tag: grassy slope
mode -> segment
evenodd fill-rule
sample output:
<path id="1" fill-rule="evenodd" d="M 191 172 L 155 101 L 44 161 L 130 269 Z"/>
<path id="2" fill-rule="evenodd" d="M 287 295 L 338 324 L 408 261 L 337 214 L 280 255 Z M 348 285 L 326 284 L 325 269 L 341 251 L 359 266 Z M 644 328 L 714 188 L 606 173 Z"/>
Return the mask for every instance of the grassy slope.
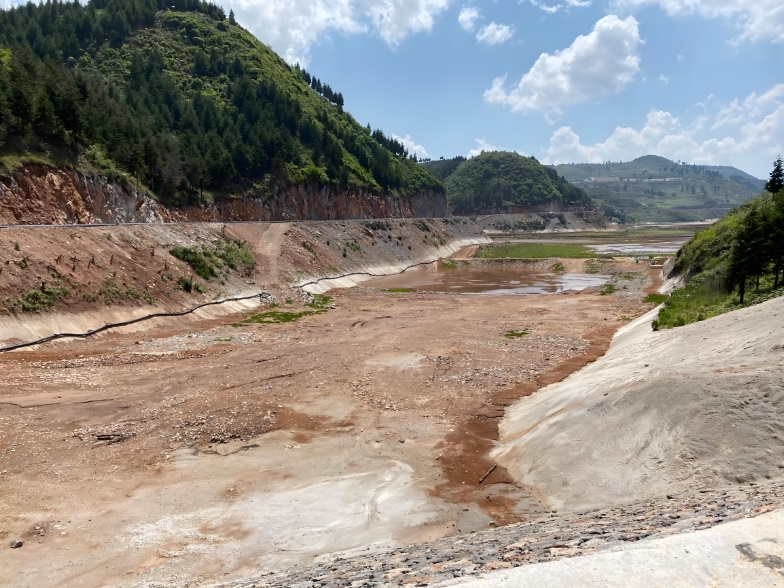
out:
<path id="1" fill-rule="evenodd" d="M 740 308 L 753 305 L 784 294 L 784 288 L 773 290 L 773 279 L 769 276 L 762 276 L 759 293 L 750 288 L 743 304 L 739 303 L 737 293 L 725 290 L 724 281 L 728 268 L 732 243 L 745 215 L 754 203 L 766 208 L 774 203 L 771 194 L 765 193 L 735 209 L 715 224 L 697 233 L 677 254 L 674 271 L 685 276 L 688 281 L 686 285 L 672 294 L 659 314 L 656 328 L 670 328 L 696 322 Z"/>

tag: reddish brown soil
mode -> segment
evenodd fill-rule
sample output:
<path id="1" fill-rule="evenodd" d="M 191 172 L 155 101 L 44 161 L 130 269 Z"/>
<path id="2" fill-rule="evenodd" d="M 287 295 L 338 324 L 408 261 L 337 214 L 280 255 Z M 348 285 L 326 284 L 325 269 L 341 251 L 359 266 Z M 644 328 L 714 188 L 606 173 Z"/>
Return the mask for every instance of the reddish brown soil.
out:
<path id="1" fill-rule="evenodd" d="M 239 501 L 395 463 L 408 464 L 416 485 L 443 507 L 431 522 L 393 534 L 395 541 L 416 541 L 523 519 L 544 510 L 533 495 L 498 467 L 480 483 L 493 464 L 488 455 L 498 436 L 497 424 L 505 406 L 547 384 L 555 382 L 602 354 L 617 327 L 651 308 L 638 297 L 601 296 L 594 292 L 533 296 L 481 296 L 333 290 L 335 309 L 290 323 L 231 326 L 247 315 L 208 320 L 186 319 L 156 322 L 144 333 L 113 333 L 83 341 L 63 341 L 0 358 L 0 538 L 24 537 L 27 547 L 4 565 L 15 574 L 42 562 L 30 579 L 47 586 L 87 584 L 133 585 L 145 580 L 199 575 L 202 580 L 244 573 L 270 561 L 293 563 L 316 553 L 281 555 L 260 545 L 240 514 L 230 514 Z M 225 521 L 209 530 L 221 541 L 239 541 L 240 559 L 217 559 L 209 553 L 189 556 L 180 543 L 146 543 L 136 550 L 124 550 L 132 525 L 152 524 L 163 516 L 186 516 L 196 508 L 226 509 Z M 618 271 L 642 270 L 631 262 L 618 261 Z M 527 329 L 525 337 L 508 339 L 504 332 Z M 307 310 L 294 303 L 285 310 Z M 170 503 L 160 497 L 174 492 Z M 188 484 L 174 484 L 187 475 Z"/>

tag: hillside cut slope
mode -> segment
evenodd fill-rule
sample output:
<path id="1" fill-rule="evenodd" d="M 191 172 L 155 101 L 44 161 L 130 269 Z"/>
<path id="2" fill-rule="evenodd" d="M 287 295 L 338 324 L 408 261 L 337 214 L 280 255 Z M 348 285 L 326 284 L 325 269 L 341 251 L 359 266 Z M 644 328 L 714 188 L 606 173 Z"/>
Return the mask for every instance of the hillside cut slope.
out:
<path id="1" fill-rule="evenodd" d="M 784 299 L 777 299 L 677 329 L 650 332 L 651 313 L 620 333 L 604 357 L 558 384 L 549 386 L 509 408 L 501 426 L 501 442 L 495 457 L 519 481 L 532 488 L 545 505 L 555 510 L 575 510 L 627 503 L 694 488 L 723 486 L 783 477 L 784 471 L 784 337 L 780 328 Z"/>
<path id="2" fill-rule="evenodd" d="M 351 194 L 357 199 L 427 197 L 435 202 L 433 209 L 446 212 L 443 184 L 411 158 L 402 144 L 360 124 L 343 109 L 343 95 L 303 69 L 290 66 L 215 5 L 196 0 L 92 0 L 86 4 L 53 2 L 0 10 L 0 168 L 9 174 L 31 163 L 48 164 L 54 169 L 69 168 L 143 191 L 168 207 L 210 207 L 223 200 L 252 199 L 264 203 L 297 186 L 300 201 L 320 193 L 328 199 L 338 194 Z M 2 182 L 8 187 L 13 182 L 7 175 Z"/>

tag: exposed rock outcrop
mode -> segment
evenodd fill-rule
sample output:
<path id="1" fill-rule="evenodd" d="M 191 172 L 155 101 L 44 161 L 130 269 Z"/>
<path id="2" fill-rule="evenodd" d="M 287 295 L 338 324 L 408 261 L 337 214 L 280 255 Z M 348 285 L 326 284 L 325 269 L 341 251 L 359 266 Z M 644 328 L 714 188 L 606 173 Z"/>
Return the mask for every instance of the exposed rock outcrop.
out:
<path id="1" fill-rule="evenodd" d="M 334 191 L 327 187 L 291 186 L 274 189 L 272 196 L 255 199 L 220 199 L 213 205 L 202 208 L 192 206 L 174 209 L 167 208 L 144 192 L 112 182 L 102 177 L 90 177 L 71 169 L 57 169 L 42 165 L 27 165 L 6 176 L 0 176 L 0 224 L 86 224 L 127 222 L 150 223 L 185 221 L 219 221 L 325 220 L 377 218 L 443 217 L 448 215 L 446 194 L 429 192 L 399 199 L 388 192 L 378 196 L 364 190 Z"/>

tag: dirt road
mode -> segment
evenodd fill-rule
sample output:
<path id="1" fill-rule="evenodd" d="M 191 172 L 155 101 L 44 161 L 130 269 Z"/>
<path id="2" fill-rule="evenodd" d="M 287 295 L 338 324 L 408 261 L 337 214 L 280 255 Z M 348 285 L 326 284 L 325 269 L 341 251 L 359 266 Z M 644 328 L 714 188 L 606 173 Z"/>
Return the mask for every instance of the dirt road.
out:
<path id="1" fill-rule="evenodd" d="M 495 467 L 488 455 L 498 437 L 497 423 L 506 405 L 547 383 L 554 382 L 603 353 L 615 328 L 652 307 L 635 299 L 593 292 L 535 296 L 480 296 L 347 290 L 330 292 L 335 308 L 288 323 L 236 325 L 247 315 L 158 325 L 142 334 L 113 334 L 87 341 L 63 342 L 0 358 L 0 541 L 23 540 L 22 549 L 1 549 L 2 586 L 151 586 L 160 581 L 185 586 L 308 561 L 325 553 L 416 542 L 542 515 L 543 507 L 525 488 L 516 485 L 503 467 Z M 305 307 L 285 305 L 277 310 L 313 311 Z M 522 338 L 506 338 L 508 331 L 528 331 Z"/>

